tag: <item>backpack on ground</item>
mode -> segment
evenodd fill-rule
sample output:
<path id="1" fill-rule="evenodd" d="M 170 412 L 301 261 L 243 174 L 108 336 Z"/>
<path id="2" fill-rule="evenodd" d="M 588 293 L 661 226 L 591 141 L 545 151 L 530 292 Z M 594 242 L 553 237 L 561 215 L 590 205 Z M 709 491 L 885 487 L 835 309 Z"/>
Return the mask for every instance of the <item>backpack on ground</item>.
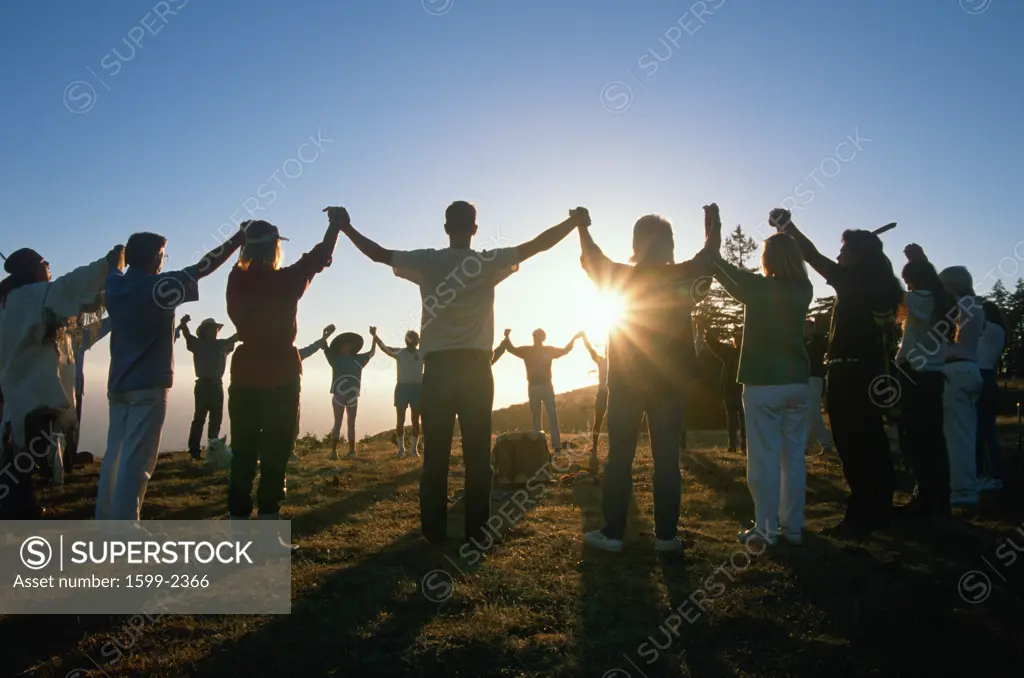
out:
<path id="1" fill-rule="evenodd" d="M 493 449 L 492 460 L 495 471 L 494 480 L 497 485 L 522 484 L 535 477 L 547 480 L 547 475 L 539 472 L 551 462 L 551 456 L 544 433 L 535 434 L 531 432 L 515 432 L 498 436 Z"/>

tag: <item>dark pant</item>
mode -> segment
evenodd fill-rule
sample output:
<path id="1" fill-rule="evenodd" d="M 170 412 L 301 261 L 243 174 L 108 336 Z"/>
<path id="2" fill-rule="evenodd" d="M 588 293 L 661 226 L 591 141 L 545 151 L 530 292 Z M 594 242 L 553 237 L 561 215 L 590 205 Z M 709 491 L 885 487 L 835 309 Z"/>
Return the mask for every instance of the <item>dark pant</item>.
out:
<path id="1" fill-rule="evenodd" d="M 844 475 L 850 489 L 845 518 L 850 524 L 869 529 L 885 525 L 891 516 L 894 487 L 894 474 L 889 442 L 883 424 L 884 409 L 872 401 L 873 389 L 878 390 L 878 373 L 856 363 L 830 365 L 827 380 L 826 406 L 830 419 L 836 449 L 842 461 Z"/>
<path id="2" fill-rule="evenodd" d="M 201 443 L 203 430 L 208 414 L 209 418 L 208 438 L 215 438 L 219 437 L 223 414 L 223 386 L 221 380 L 204 378 L 198 378 L 195 383 L 194 391 L 195 409 L 188 442 L 188 448 L 191 455 L 197 459 L 200 455 Z"/>
<path id="3" fill-rule="evenodd" d="M 46 478 L 52 477 L 47 461 L 58 441 L 55 424 L 58 413 L 51 409 L 39 409 L 27 415 L 25 421 L 25 436 L 27 447 L 23 449 L 16 448 L 13 443 L 13 431 L 6 429 L 0 441 L 0 520 L 37 520 L 42 512 L 37 502 L 34 487 L 34 476 L 38 470 Z"/>
<path id="4" fill-rule="evenodd" d="M 917 482 L 917 500 L 923 508 L 939 513 L 949 513 L 950 475 L 949 462 L 943 427 L 943 393 L 945 385 L 945 378 L 943 372 L 918 372 L 910 370 L 909 365 L 904 365 L 900 375 L 901 412 L 899 423 L 899 439 L 901 451 Z"/>
<path id="5" fill-rule="evenodd" d="M 66 448 L 64 454 L 64 465 L 65 473 L 71 473 L 74 469 L 75 461 L 79 446 L 82 422 L 83 392 L 76 389 L 76 404 L 75 408 L 76 414 L 77 427 L 66 435 Z"/>
<path id="6" fill-rule="evenodd" d="M 485 526 L 490 514 L 490 495 L 492 476 L 490 458 L 491 414 L 493 402 L 493 382 L 490 352 L 473 350 L 448 350 L 428 354 L 425 359 L 421 403 L 422 428 L 424 437 L 424 460 L 420 483 L 421 531 L 428 540 L 439 541 L 447 537 L 447 485 L 454 426 L 457 417 L 462 437 L 462 452 L 465 468 L 465 538 L 483 543 Z"/>
<path id="7" fill-rule="evenodd" d="M 286 494 L 286 466 L 293 451 L 298 429 L 300 402 L 300 382 L 296 380 L 278 387 L 262 389 L 231 386 L 229 390 L 229 411 L 231 419 L 232 460 L 228 498 L 229 512 L 232 517 L 248 517 L 252 511 L 252 488 L 258 461 L 260 470 L 260 479 L 257 494 L 259 515 L 276 515 Z"/>
<path id="8" fill-rule="evenodd" d="M 983 382 L 982 389 L 977 405 L 977 412 L 978 424 L 976 450 L 978 475 L 1001 480 L 1003 475 L 1001 452 L 996 421 L 998 411 L 999 391 L 995 370 L 980 370 Z"/>
<path id="9" fill-rule="evenodd" d="M 726 413 L 729 444 L 729 448 L 734 449 L 741 447 L 745 448 L 746 444 L 746 431 L 744 413 L 742 399 L 742 389 L 734 391 L 730 391 L 724 395 L 723 402 Z"/>
<path id="10" fill-rule="evenodd" d="M 609 441 L 609 452 L 604 474 L 603 501 L 604 526 L 602 531 L 607 538 L 622 540 L 625 533 L 628 509 L 632 488 L 632 470 L 641 419 L 646 412 L 654 466 L 653 488 L 654 492 L 656 538 L 666 540 L 676 537 L 681 498 L 681 478 L 679 453 L 684 417 L 684 399 L 681 393 L 632 391 L 621 387 L 609 391 L 607 422 Z"/>

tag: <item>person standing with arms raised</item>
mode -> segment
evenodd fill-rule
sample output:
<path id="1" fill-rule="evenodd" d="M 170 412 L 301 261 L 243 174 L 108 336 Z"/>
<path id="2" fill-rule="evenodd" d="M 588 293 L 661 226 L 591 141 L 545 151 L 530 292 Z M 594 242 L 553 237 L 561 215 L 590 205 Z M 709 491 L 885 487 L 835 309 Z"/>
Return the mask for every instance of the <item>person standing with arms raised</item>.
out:
<path id="1" fill-rule="evenodd" d="M 686 389 L 697 378 L 692 313 L 697 297 L 692 281 L 711 275 L 711 258 L 699 254 L 692 260 L 677 264 L 674 260 L 674 240 L 671 222 L 657 215 L 645 215 L 633 225 L 633 266 L 611 261 L 595 243 L 589 231 L 589 218 L 579 229 L 582 254 L 581 265 L 600 290 L 613 290 L 629 301 L 620 321 L 609 334 L 607 358 L 609 399 L 607 417 L 609 452 L 605 467 L 603 499 L 604 527 L 586 534 L 584 544 L 613 553 L 622 550 L 632 486 L 632 469 L 642 417 L 647 417 L 654 463 L 655 550 L 669 552 L 682 550 L 682 542 L 677 539 L 681 492 L 680 454 Z M 718 250 L 721 233 L 712 233 L 710 218 L 705 214 L 706 248 Z"/>
<path id="2" fill-rule="evenodd" d="M 227 311 L 241 343 L 234 352 L 230 366 L 229 409 L 232 449 L 232 461 L 228 495 L 228 507 L 231 520 L 250 519 L 253 508 L 252 488 L 258 466 L 260 478 L 257 494 L 258 516 L 260 520 L 276 520 L 286 493 L 286 472 L 298 432 L 302 367 L 302 355 L 294 345 L 297 332 L 297 306 L 313 278 L 331 264 L 339 233 L 349 221 L 347 210 L 339 207 L 327 209 L 329 223 L 322 240 L 290 266 L 282 267 L 281 237 L 277 227 L 265 221 L 256 221 L 248 224 L 238 262 L 229 274 L 226 292 Z M 334 328 L 330 326 L 323 331 L 322 345 Z"/>
<path id="3" fill-rule="evenodd" d="M 903 289 L 877 235 L 865 230 L 844 230 L 839 257 L 834 261 L 820 253 L 814 245 L 793 223 L 789 211 L 777 208 L 771 212 L 770 223 L 796 240 L 808 265 L 821 275 L 836 292 L 829 337 L 826 402 L 835 444 L 850 491 L 844 518 L 835 528 L 836 535 L 860 538 L 889 525 L 893 509 L 894 475 L 889 442 L 884 426 L 886 403 L 877 401 L 877 389 L 896 379 L 890 373 L 890 349 L 896 324 L 896 315 L 903 298 Z"/>
<path id="4" fill-rule="evenodd" d="M 421 350 L 423 358 L 422 412 L 424 441 L 424 467 L 420 481 L 421 531 L 428 542 L 438 544 L 447 540 L 447 480 L 455 420 L 459 419 L 466 476 L 466 540 L 482 546 L 490 511 L 491 468 L 490 454 L 493 393 L 494 287 L 516 271 L 522 262 L 555 246 L 579 225 L 590 224 L 586 209 L 571 210 L 569 218 L 518 247 L 478 251 L 471 248 L 472 238 L 477 234 L 476 207 L 466 201 L 456 201 L 446 209 L 444 229 L 449 239 L 449 248 L 406 251 L 388 250 L 356 231 L 350 224 L 341 229 L 370 260 L 393 267 L 395 274 L 418 285 L 422 297 Z"/>
<path id="5" fill-rule="evenodd" d="M 198 282 L 218 269 L 242 244 L 244 234 L 241 228 L 236 234 L 190 266 L 177 271 L 162 272 L 167 239 L 159 234 L 144 232 L 132 234 L 125 247 L 126 271 L 114 270 L 107 275 L 104 296 L 111 323 L 110 364 L 108 383 L 109 420 L 107 446 L 101 469 L 95 519 L 138 520 L 149 480 L 155 470 L 166 412 L 168 393 L 174 381 L 173 347 L 176 309 L 182 304 L 199 300 Z"/>
<path id="6" fill-rule="evenodd" d="M 529 346 L 514 346 L 510 339 L 510 330 L 506 330 L 504 342 L 508 352 L 524 361 L 528 382 L 528 396 L 532 417 L 532 433 L 540 434 L 542 427 L 542 407 L 547 411 L 550 430 L 552 449 L 556 451 L 561 449 L 560 433 L 558 423 L 555 396 L 552 380 L 552 362 L 571 353 L 577 339 L 582 336 L 582 332 L 575 334 L 568 344 L 561 348 L 543 345 L 547 335 L 542 328 L 533 332 L 534 343 Z"/>

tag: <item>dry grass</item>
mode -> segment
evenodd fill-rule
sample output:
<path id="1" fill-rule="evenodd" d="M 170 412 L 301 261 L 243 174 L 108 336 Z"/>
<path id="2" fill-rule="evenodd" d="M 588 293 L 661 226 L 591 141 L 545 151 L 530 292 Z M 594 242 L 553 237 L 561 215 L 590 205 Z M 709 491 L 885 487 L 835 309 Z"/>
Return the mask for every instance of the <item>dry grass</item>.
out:
<path id="1" fill-rule="evenodd" d="M 600 486 L 552 487 L 527 514 L 506 530 L 504 542 L 473 567 L 458 556 L 458 544 L 442 552 L 426 548 L 418 539 L 418 460 L 394 460 L 391 448 L 379 443 L 363 449 L 358 461 L 328 463 L 324 451 L 310 452 L 289 476 L 288 516 L 301 549 L 293 559 L 294 608 L 289 616 L 166 616 L 130 633 L 122 616 L 0 617 L 3 646 L 0 675 L 65 676 L 378 676 L 635 676 L 920 675 L 953 673 L 960 664 L 986 674 L 995 661 L 1019 667 L 1022 657 L 1020 608 L 1024 563 L 1006 567 L 992 554 L 1009 535 L 1024 546 L 1019 472 L 1006 491 L 935 532 L 904 524 L 857 545 L 812 534 L 838 520 L 846 490 L 836 461 L 809 456 L 808 539 L 804 549 L 780 547 L 752 560 L 735 540 L 736 530 L 750 520 L 752 507 L 744 481 L 744 458 L 723 452 L 719 435 L 696 433 L 684 458 L 684 556 L 658 556 L 651 550 L 651 465 L 649 451 L 641 447 L 634 472 L 635 492 L 626 552 L 616 555 L 584 551 L 579 540 L 583 531 L 600 527 Z M 184 453 L 162 458 L 143 511 L 146 518 L 222 518 L 225 509 L 226 475 L 193 467 Z M 96 470 L 91 468 L 45 502 L 63 518 L 90 517 Z M 986 603 L 969 605 L 958 594 L 958 580 L 967 570 L 986 570 L 982 556 L 1002 570 Z M 424 586 L 424 577 L 436 569 L 431 582 L 453 582 L 450 599 L 437 603 L 437 586 Z M 460 508 L 451 512 L 450 535 L 462 535 Z M 460 459 L 456 457 L 451 492 L 462 486 Z"/>

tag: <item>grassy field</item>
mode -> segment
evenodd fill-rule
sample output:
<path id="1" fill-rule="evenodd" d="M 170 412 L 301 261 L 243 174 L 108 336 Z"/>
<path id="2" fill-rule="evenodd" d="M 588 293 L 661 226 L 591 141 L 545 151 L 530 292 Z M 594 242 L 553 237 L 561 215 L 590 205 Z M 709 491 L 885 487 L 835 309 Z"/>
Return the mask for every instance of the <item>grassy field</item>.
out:
<path id="1" fill-rule="evenodd" d="M 839 518 L 845 490 L 837 460 L 809 456 L 807 540 L 804 548 L 780 547 L 754 556 L 734 538 L 752 515 L 742 456 L 726 454 L 720 434 L 693 432 L 684 463 L 683 525 L 686 554 L 658 557 L 651 548 L 651 464 L 649 450 L 641 447 L 634 472 L 635 489 L 627 551 L 616 555 L 583 550 L 581 534 L 600 525 L 600 485 L 552 486 L 529 512 L 504 523 L 504 540 L 474 566 L 458 556 L 458 543 L 442 552 L 428 548 L 418 538 L 418 459 L 395 460 L 391 446 L 379 443 L 362 448 L 357 461 L 329 463 L 323 450 L 309 451 L 289 475 L 287 516 L 301 549 L 293 558 L 293 610 L 289 616 L 165 616 L 132 631 L 125 616 L 0 617 L 0 676 L 59 676 L 297 676 L 640 676 L 943 675 L 970 668 L 971 674 L 1019 670 L 1024 653 L 1021 599 L 1024 563 L 1009 563 L 995 554 L 1011 538 L 1024 549 L 1024 513 L 1017 459 L 1006 490 L 933 532 L 908 522 L 862 543 L 837 541 L 816 534 Z M 162 457 L 146 501 L 144 519 L 222 519 L 225 511 L 226 474 L 194 466 L 183 453 Z M 91 517 L 97 464 L 45 499 L 61 518 Z M 458 503 L 450 514 L 450 535 L 462 535 L 462 511 Z M 461 458 L 455 457 L 450 492 L 462 487 Z M 973 570 L 987 575 L 991 589 L 975 573 L 966 591 L 961 578 Z"/>

